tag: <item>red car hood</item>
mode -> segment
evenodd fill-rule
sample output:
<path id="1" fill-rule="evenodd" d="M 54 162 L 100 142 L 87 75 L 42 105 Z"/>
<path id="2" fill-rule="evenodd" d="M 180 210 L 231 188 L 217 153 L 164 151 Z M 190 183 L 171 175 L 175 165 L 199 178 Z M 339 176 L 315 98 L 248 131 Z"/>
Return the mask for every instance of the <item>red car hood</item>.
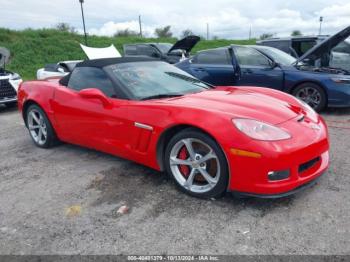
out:
<path id="1" fill-rule="evenodd" d="M 303 111 L 298 102 L 294 98 L 280 92 L 263 88 L 261 92 L 257 92 L 256 88 L 249 89 L 249 87 L 245 88 L 225 88 L 218 88 L 194 94 L 187 95 L 166 100 L 161 100 L 164 102 L 184 106 L 219 112 L 229 114 L 233 117 L 237 117 L 253 119 L 276 125 L 282 123 L 298 116 Z"/>

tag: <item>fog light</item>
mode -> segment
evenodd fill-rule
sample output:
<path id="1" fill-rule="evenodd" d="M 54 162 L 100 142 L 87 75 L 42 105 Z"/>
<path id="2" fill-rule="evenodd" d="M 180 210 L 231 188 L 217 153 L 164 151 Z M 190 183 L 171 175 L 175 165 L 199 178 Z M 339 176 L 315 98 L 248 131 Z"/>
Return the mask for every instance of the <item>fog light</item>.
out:
<path id="1" fill-rule="evenodd" d="M 281 171 L 272 171 L 268 172 L 268 179 L 272 181 L 282 180 L 288 178 L 290 175 L 290 170 L 283 170 Z"/>

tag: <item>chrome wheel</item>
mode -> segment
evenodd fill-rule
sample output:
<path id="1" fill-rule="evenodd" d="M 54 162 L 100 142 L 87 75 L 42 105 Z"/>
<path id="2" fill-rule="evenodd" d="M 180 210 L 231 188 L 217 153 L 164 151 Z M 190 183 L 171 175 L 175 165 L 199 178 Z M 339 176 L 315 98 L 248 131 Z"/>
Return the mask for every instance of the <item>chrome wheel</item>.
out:
<path id="1" fill-rule="evenodd" d="M 43 145 L 46 143 L 47 139 L 47 126 L 44 119 L 43 115 L 37 110 L 33 109 L 28 112 L 27 116 L 27 120 L 28 128 L 30 132 L 30 134 L 34 141 L 39 145 Z"/>
<path id="2" fill-rule="evenodd" d="M 321 102 L 322 98 L 321 94 L 320 93 L 316 88 L 312 87 L 305 86 L 297 91 L 295 95 L 298 98 L 302 100 L 312 107 L 314 109 L 318 108 Z"/>
<path id="3" fill-rule="evenodd" d="M 178 141 L 172 148 L 170 152 L 170 169 L 177 182 L 185 189 L 195 193 L 204 193 L 209 191 L 217 185 L 220 177 L 220 167 L 219 158 L 211 147 L 206 143 L 198 139 L 192 138 L 186 138 Z"/>

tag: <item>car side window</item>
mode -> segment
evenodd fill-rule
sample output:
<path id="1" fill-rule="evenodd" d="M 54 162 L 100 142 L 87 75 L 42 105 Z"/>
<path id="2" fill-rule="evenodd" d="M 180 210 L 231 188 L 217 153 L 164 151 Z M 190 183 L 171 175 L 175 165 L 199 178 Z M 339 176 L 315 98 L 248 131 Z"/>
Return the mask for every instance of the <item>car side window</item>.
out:
<path id="1" fill-rule="evenodd" d="M 102 91 L 106 96 L 111 97 L 116 97 L 115 92 L 112 81 L 108 77 L 102 69 L 93 67 L 77 67 L 72 73 L 69 79 L 68 87 L 77 91 L 89 88 L 96 88 Z"/>
<path id="2" fill-rule="evenodd" d="M 124 49 L 125 55 L 137 55 L 137 46 L 135 45 L 127 45 L 123 47 L 125 48 Z"/>
<path id="3" fill-rule="evenodd" d="M 227 50 L 225 49 L 218 49 L 216 50 L 212 50 L 200 52 L 193 60 L 193 63 L 198 64 L 220 64 L 218 65 L 227 64 L 231 64 L 230 61 Z"/>
<path id="4" fill-rule="evenodd" d="M 239 65 L 242 66 L 260 66 L 269 67 L 270 63 L 269 59 L 256 50 L 252 48 L 237 46 L 236 46 L 234 50 L 235 50 L 235 55 Z"/>
<path id="5" fill-rule="evenodd" d="M 343 41 L 344 42 L 340 42 L 336 47 L 334 47 L 332 51 L 337 52 L 343 53 L 347 53 L 350 54 L 350 44 Z"/>
<path id="6" fill-rule="evenodd" d="M 153 47 L 149 45 L 139 45 L 137 46 L 138 54 L 139 55 L 143 55 L 151 57 L 158 57 L 160 56 L 158 51 Z"/>

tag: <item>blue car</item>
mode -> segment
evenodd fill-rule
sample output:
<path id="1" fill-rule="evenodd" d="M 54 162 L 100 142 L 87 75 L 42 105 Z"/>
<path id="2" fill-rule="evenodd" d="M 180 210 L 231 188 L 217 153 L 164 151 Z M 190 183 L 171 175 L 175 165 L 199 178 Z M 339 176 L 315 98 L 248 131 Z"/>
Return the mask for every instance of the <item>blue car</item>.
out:
<path id="1" fill-rule="evenodd" d="M 280 90 L 292 94 L 307 103 L 316 111 L 320 111 L 326 107 L 350 107 L 350 72 L 343 69 L 332 68 L 327 65 L 327 58 L 329 62 L 330 50 L 350 35 L 350 26 L 307 51 L 304 55 L 297 59 L 275 48 L 271 47 L 254 45 L 248 46 L 233 45 L 199 52 L 191 58 L 176 64 L 177 67 L 208 83 L 218 86 L 229 86 L 233 85 L 266 87 Z"/>

